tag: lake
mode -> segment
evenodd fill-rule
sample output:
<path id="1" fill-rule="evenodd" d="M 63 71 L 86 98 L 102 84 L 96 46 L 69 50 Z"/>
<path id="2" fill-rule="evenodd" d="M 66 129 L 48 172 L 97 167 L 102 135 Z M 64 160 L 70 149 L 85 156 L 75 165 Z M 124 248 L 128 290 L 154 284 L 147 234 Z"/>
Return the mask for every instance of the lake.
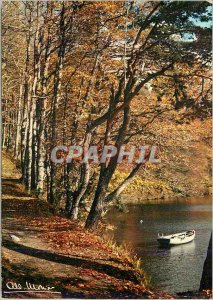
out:
<path id="1" fill-rule="evenodd" d="M 165 291 L 171 293 L 198 290 L 202 273 L 204 261 L 206 257 L 208 245 L 211 233 L 211 222 L 212 212 L 211 200 L 208 196 L 207 198 L 189 198 L 181 199 L 175 202 L 168 203 L 156 203 L 132 205 L 127 205 L 128 213 L 120 212 L 114 208 L 110 210 L 107 216 L 109 223 L 116 226 L 113 232 L 114 239 L 120 244 L 124 243 L 130 245 L 132 252 L 142 258 L 142 267 L 148 275 L 151 284 L 155 290 Z M 157 239 L 158 233 L 168 234 L 183 231 L 195 228 L 196 234 L 195 240 L 190 243 L 182 245 L 174 246 L 168 249 L 162 249 L 158 246 Z"/>

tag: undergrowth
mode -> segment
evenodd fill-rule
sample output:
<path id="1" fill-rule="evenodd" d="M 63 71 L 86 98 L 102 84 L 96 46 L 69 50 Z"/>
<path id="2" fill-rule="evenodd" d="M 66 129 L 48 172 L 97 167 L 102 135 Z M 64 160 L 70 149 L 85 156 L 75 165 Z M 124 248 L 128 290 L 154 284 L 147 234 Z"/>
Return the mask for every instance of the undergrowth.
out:
<path id="1" fill-rule="evenodd" d="M 150 286 L 150 279 L 149 277 L 144 271 L 141 267 L 142 263 L 141 258 L 137 258 L 139 256 L 131 254 L 134 252 L 130 245 L 124 243 L 120 245 L 117 244 L 112 237 L 104 236 L 103 237 L 104 243 L 106 244 L 108 248 L 110 248 L 117 257 L 117 258 L 126 263 L 132 268 L 135 273 L 140 284 L 147 288 L 148 287 Z"/>

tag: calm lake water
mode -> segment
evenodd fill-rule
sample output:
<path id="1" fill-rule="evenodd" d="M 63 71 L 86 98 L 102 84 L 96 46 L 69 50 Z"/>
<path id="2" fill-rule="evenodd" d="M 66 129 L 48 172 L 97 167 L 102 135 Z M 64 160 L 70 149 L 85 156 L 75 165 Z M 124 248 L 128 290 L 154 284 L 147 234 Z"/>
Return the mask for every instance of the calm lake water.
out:
<path id="1" fill-rule="evenodd" d="M 142 267 L 150 278 L 152 287 L 157 290 L 166 291 L 172 293 L 197 290 L 199 287 L 204 261 L 206 257 L 208 245 L 211 233 L 211 198 L 195 198 L 191 199 L 187 198 L 174 203 L 143 204 L 137 205 L 127 205 L 129 213 L 123 213 L 113 209 L 107 214 L 107 220 L 117 228 L 113 231 L 114 237 L 118 244 L 125 243 L 131 246 L 133 253 L 137 254 L 142 260 Z M 195 228 L 196 234 L 195 240 L 188 244 L 175 246 L 168 249 L 163 249 L 159 248 L 156 238 L 158 233 L 162 233 L 166 234 L 184 231 Z M 143 220 L 142 225 L 139 220 Z"/>

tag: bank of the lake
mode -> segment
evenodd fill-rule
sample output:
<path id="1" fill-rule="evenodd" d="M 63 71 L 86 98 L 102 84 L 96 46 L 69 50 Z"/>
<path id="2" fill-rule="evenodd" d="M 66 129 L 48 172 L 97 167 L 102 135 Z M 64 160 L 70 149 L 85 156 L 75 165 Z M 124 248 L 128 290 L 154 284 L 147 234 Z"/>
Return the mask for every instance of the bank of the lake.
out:
<path id="1" fill-rule="evenodd" d="M 124 205 L 135 205 L 146 204 L 175 203 L 192 203 L 190 204 L 196 203 L 196 201 L 200 202 L 204 201 L 204 204 L 207 200 L 207 202 L 212 201 L 207 199 L 210 199 L 212 195 L 210 190 L 206 190 L 202 195 L 202 193 L 193 195 L 184 196 L 177 193 L 177 194 L 170 191 L 164 191 L 164 194 L 158 192 L 151 189 L 149 193 L 144 193 L 143 195 L 140 191 L 136 191 L 122 194 L 118 200 L 117 198 L 117 206 L 121 205 L 121 207 Z"/>
<path id="2" fill-rule="evenodd" d="M 139 271 L 137 260 L 132 258 L 137 250 L 132 253 L 104 239 L 100 233 L 85 230 L 81 223 L 66 219 L 62 216 L 54 215 L 51 205 L 46 202 L 40 201 L 34 196 L 26 192 L 20 181 L 20 173 L 11 159 L 3 153 L 2 172 L 3 178 L 2 183 L 3 187 L 2 204 L 2 259 L 3 297 L 8 298 L 54 298 L 105 298 L 131 298 L 150 299 L 177 298 L 175 294 L 165 292 L 163 288 L 156 281 L 152 288 L 146 285 L 147 278 L 143 276 L 143 268 L 148 270 L 145 263 Z M 135 233 L 141 213 L 137 206 L 132 206 L 129 214 L 117 213 L 111 215 L 112 224 L 116 219 L 123 224 L 121 228 L 126 228 L 126 231 L 121 230 L 119 240 L 119 230 L 115 239 L 119 242 L 134 240 Z M 53 287 L 55 294 L 50 291 L 45 293 L 24 290 L 24 294 L 8 290 L 7 282 L 12 282 L 26 288 L 26 281 L 37 287 L 40 285 Z M 146 262 L 146 253 L 138 253 L 143 262 Z M 21 238 L 18 242 L 11 239 L 11 234 Z M 135 208 L 139 213 L 134 215 Z M 134 224 L 131 229 L 128 224 Z M 151 215 L 147 220 L 152 221 Z M 201 299 L 207 296 L 202 294 Z"/>
<path id="3" fill-rule="evenodd" d="M 20 180 L 21 175 L 9 156 L 3 155 L 3 176 L 2 183 L 3 187 L 2 204 L 2 294 L 4 298 L 92 298 L 171 298 L 169 294 L 158 292 L 153 292 L 144 285 L 146 281 L 142 271 L 137 268 L 135 260 L 125 251 L 104 240 L 98 233 L 85 230 L 81 223 L 67 219 L 62 216 L 53 214 L 53 208 L 46 202 L 40 201 L 34 196 L 26 192 Z M 35 288 L 30 290 L 26 282 Z M 45 292 L 38 289 L 45 288 Z"/>

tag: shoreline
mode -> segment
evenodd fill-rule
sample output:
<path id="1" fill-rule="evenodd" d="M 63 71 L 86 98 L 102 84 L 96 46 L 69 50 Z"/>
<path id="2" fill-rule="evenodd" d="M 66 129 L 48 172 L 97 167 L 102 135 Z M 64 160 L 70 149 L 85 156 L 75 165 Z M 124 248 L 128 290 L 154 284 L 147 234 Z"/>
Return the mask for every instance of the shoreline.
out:
<path id="1" fill-rule="evenodd" d="M 147 199 L 143 198 L 141 199 L 136 193 L 135 197 L 134 195 L 124 195 L 120 197 L 120 202 L 119 200 L 118 204 L 121 203 L 125 205 L 137 205 L 142 204 L 140 205 L 151 204 L 163 204 L 163 203 L 167 204 L 182 203 L 193 204 L 197 204 L 202 203 L 203 205 L 203 201 L 206 197 L 207 201 L 207 205 L 208 203 L 210 204 L 212 203 L 211 199 L 211 195 L 204 195 L 196 196 L 198 195 L 192 196 L 194 195 L 186 196 L 178 196 L 168 197 L 167 199 L 163 198 L 159 198 Z"/>
<path id="2" fill-rule="evenodd" d="M 140 261 L 136 256 L 132 256 L 129 250 L 123 246 L 119 247 L 114 240 L 103 238 L 103 232 L 106 228 L 95 231 L 85 230 L 80 222 L 70 220 L 59 215 L 54 215 L 51 206 L 47 202 L 41 201 L 25 191 L 24 186 L 19 182 L 20 174 L 10 158 L 3 156 L 3 172 L 2 217 L 2 243 L 3 291 L 7 293 L 2 296 L 8 298 L 42 298 L 45 294 L 33 291 L 26 291 L 25 296 L 21 293 L 8 294 L 7 283 L 12 281 L 24 286 L 25 282 L 30 282 L 32 287 L 40 285 L 45 287 L 50 286 L 55 288 L 57 298 L 95 298 L 99 297 L 112 299 L 116 298 L 167 299 L 178 298 L 178 295 L 174 295 L 160 291 L 153 291 L 149 286 L 143 271 L 140 267 Z M 11 240 L 12 235 L 19 236 L 20 242 Z M 52 295 L 50 290 L 44 297 L 51 299 Z"/>
<path id="3" fill-rule="evenodd" d="M 54 287 L 55 295 L 59 298 L 97 298 L 100 294 L 102 298 L 175 298 L 167 293 L 153 292 L 145 286 L 145 278 L 136 258 L 129 255 L 128 251 L 109 240 L 103 240 L 100 233 L 90 231 L 83 228 L 81 223 L 67 219 L 59 215 L 54 215 L 51 206 L 47 202 L 41 201 L 25 191 L 24 185 L 19 182 L 20 174 L 10 158 L 3 155 L 3 180 L 2 209 L 3 214 L 2 225 L 2 241 L 3 293 L 3 297 L 30 298 L 39 298 L 44 297 L 52 299 L 51 291 L 43 293 L 34 290 L 21 292 L 21 287 L 25 286 L 26 281 L 30 283 L 32 287 L 47 286 Z M 17 282 L 11 295 L 7 282 Z M 18 237 L 18 241 L 10 237 L 12 236 Z"/>

